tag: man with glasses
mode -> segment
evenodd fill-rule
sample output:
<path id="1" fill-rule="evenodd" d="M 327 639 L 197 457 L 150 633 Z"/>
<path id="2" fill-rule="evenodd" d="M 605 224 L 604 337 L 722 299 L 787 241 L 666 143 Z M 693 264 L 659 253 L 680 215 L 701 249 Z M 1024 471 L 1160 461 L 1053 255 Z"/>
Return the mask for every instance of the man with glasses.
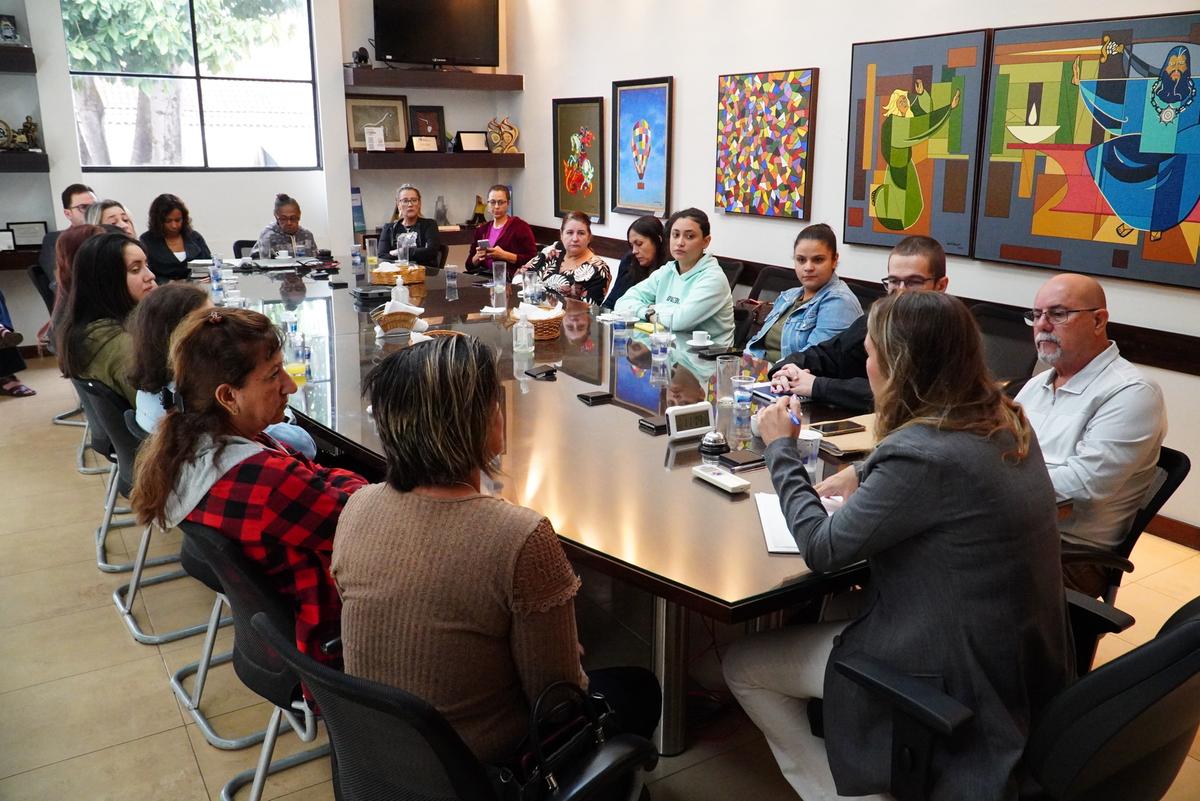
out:
<path id="1" fill-rule="evenodd" d="M 865 313 L 838 335 L 803 351 L 793 353 L 775 365 L 770 372 L 776 390 L 785 390 L 856 412 L 872 411 L 874 403 L 866 373 L 866 357 L 865 344 L 867 316 Z M 927 236 L 909 236 L 899 242 L 889 254 L 886 277 L 881 280 L 888 293 L 911 291 L 945 291 L 948 284 L 944 250 L 939 242 Z"/>
<path id="2" fill-rule="evenodd" d="M 381 258 L 386 259 L 397 256 L 398 238 L 401 234 L 416 234 L 407 256 L 411 262 L 430 267 L 439 267 L 440 238 L 436 222 L 432 219 L 421 217 L 421 194 L 415 186 L 405 183 L 396 190 L 396 201 L 395 218 L 384 225 L 380 234 L 378 251 Z"/>
<path id="3" fill-rule="evenodd" d="M 63 215 L 69 223 L 68 228 L 84 224 L 88 208 L 97 202 L 97 197 L 91 187 L 76 182 L 64 189 L 61 195 Z M 43 239 L 39 256 L 39 266 L 48 278 L 52 291 L 57 291 L 55 249 L 60 230 L 48 231 Z"/>
<path id="4" fill-rule="evenodd" d="M 1017 396 L 1037 435 L 1058 500 L 1071 502 L 1070 515 L 1059 522 L 1064 540 L 1115 548 L 1123 539 L 1155 475 L 1158 453 L 1167 429 L 1165 404 L 1160 388 L 1120 355 L 1116 344 L 1108 339 L 1105 292 L 1097 281 L 1088 276 L 1065 273 L 1048 280 L 1037 293 L 1033 309 L 1025 313 L 1026 322 L 1032 326 L 1039 359 L 1052 368 L 1030 379 Z M 1093 596 L 1102 595 L 1108 582 L 1103 569 L 1090 565 L 1068 565 L 1063 569 L 1067 586 Z"/>

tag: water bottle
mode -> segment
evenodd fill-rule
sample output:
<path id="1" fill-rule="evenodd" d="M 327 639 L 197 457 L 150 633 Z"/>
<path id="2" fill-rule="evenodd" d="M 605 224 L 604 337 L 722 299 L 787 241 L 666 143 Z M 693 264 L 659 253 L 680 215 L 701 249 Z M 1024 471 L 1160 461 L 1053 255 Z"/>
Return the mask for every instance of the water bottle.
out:
<path id="1" fill-rule="evenodd" d="M 532 353 L 534 349 L 534 329 L 528 318 L 527 310 L 522 307 L 519 311 L 519 320 L 513 328 L 513 350 L 514 354 Z"/>
<path id="2" fill-rule="evenodd" d="M 354 243 L 351 247 L 351 263 L 353 275 L 357 278 L 361 278 L 365 276 L 365 265 L 360 246 Z"/>
<path id="3" fill-rule="evenodd" d="M 734 395 L 732 436 L 737 440 L 748 440 L 752 437 L 751 424 L 751 402 L 750 379 L 742 380 L 734 379 Z"/>
<path id="4" fill-rule="evenodd" d="M 308 256 L 306 243 L 298 240 L 295 240 L 293 256 L 298 260 L 303 260 Z"/>
<path id="5" fill-rule="evenodd" d="M 452 264 L 447 264 L 444 269 L 445 291 L 446 300 L 453 301 L 459 299 L 458 284 L 458 265 Z"/>
<path id="6" fill-rule="evenodd" d="M 627 350 L 629 339 L 629 333 L 628 324 L 624 317 L 618 317 L 612 321 L 612 345 L 614 355 L 619 357 L 627 355 Z"/>
<path id="7" fill-rule="evenodd" d="M 217 306 L 223 305 L 224 301 L 224 290 L 222 268 L 223 270 L 223 263 L 221 258 L 218 254 L 213 254 L 212 262 L 209 266 L 210 292 L 213 304 Z"/>

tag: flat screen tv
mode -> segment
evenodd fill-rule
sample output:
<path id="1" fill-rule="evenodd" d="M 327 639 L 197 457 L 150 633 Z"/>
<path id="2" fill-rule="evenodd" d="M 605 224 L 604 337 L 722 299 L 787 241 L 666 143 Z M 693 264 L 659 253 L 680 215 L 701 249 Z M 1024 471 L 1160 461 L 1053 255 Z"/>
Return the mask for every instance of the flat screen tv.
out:
<path id="1" fill-rule="evenodd" d="M 374 0 L 375 57 L 378 61 L 423 64 L 473 66 L 499 66 L 499 0 Z"/>

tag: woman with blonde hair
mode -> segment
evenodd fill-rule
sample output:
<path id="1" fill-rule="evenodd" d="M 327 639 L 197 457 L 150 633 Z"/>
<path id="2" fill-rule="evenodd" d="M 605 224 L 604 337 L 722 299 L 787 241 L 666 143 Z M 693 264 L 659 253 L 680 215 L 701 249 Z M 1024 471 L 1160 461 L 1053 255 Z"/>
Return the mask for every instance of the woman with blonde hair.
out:
<path id="1" fill-rule="evenodd" d="M 861 614 L 854 620 L 793 627 L 740 641 L 728 652 L 723 669 L 731 690 L 765 735 L 785 776 L 804 799 L 887 792 L 890 783 L 891 739 L 886 706 L 830 667 L 838 660 L 862 654 L 910 675 L 930 677 L 976 715 L 952 744 L 934 745 L 932 799 L 1016 799 L 1022 776 L 1020 760 L 1033 719 L 1071 676 L 1054 493 L 1032 429 L 1020 408 L 1002 394 L 985 366 L 979 330 L 967 306 L 951 296 L 934 292 L 905 292 L 875 301 L 868 316 L 867 372 L 876 400 L 877 447 L 865 461 L 814 488 L 800 458 L 788 398 L 776 402 L 759 419 L 767 463 L 786 519 L 808 567 L 826 573 L 866 560 L 871 576 Z M 807 717 L 807 699 L 823 698 L 825 740 L 813 737 Z M 821 497 L 842 493 L 845 505 L 827 514 Z"/>

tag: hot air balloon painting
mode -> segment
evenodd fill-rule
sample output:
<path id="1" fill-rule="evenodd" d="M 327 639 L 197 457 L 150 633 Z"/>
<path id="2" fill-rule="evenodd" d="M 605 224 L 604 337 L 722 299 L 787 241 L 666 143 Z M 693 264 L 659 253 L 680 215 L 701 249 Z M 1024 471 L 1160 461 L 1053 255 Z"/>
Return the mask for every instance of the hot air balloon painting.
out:
<path id="1" fill-rule="evenodd" d="M 651 214 L 666 217 L 669 207 L 673 79 L 668 77 L 613 82 L 613 211 L 640 215 Z"/>
<path id="2" fill-rule="evenodd" d="M 553 149 L 555 182 L 554 197 L 556 215 L 562 216 L 571 211 L 578 211 L 586 215 L 594 222 L 603 222 L 604 205 L 604 144 L 602 111 L 603 97 L 553 99 Z"/>

